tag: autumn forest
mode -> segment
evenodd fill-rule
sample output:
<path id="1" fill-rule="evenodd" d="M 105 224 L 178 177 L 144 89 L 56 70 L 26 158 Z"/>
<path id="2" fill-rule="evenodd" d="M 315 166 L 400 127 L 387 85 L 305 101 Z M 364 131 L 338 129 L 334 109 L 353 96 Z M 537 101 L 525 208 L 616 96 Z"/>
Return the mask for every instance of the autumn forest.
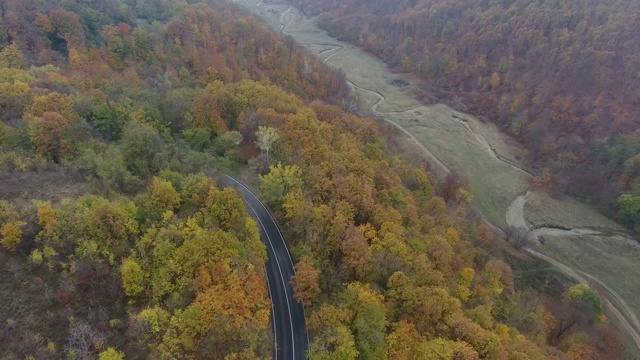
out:
<path id="1" fill-rule="evenodd" d="M 219 172 L 232 173 L 251 185 L 272 211 L 290 247 L 297 274 L 291 279 L 297 300 L 304 305 L 310 340 L 308 359 L 616 359 L 622 357 L 624 336 L 607 318 L 599 293 L 585 284 L 575 285 L 531 260 L 524 260 L 473 212 L 473 194 L 463 182 L 431 175 L 429 164 L 403 153 L 395 128 L 348 112 L 355 100 L 343 76 L 318 61 L 289 38 L 269 30 L 259 19 L 225 0 L 5 0 L 0 6 L 0 359 L 270 359 L 274 350 L 270 301 L 265 272 L 267 251 L 240 195 L 219 181 Z M 637 26 L 620 4 L 620 19 L 596 9 L 570 17 L 565 12 L 537 9 L 549 16 L 546 30 L 526 23 L 536 6 L 479 4 L 477 15 L 464 3 L 406 1 L 407 13 L 395 13 L 399 2 L 375 1 L 365 9 L 362 1 L 294 1 L 319 14 L 327 27 L 432 84 L 424 89 L 424 99 L 454 91 L 467 108 L 490 116 L 528 145 L 531 165 L 541 168 L 540 185 L 587 196 L 611 212 L 619 212 L 620 195 L 628 195 L 632 205 L 640 193 L 640 135 L 633 111 L 638 102 L 635 45 L 628 45 L 629 59 L 609 56 L 607 38 L 587 35 L 600 41 L 597 48 L 562 48 L 552 57 L 540 55 L 566 38 L 606 26 Z M 513 23 L 492 31 L 517 34 L 517 46 L 481 31 L 495 17 L 512 17 Z M 565 67 L 567 57 L 584 59 L 579 70 Z M 630 44 L 633 39 L 617 38 L 618 44 Z M 620 218 L 632 227 L 636 218 Z"/>
<path id="2" fill-rule="evenodd" d="M 629 0 L 607 1 L 542 1 L 514 0 L 500 1 L 412 0 L 406 1 L 372 0 L 292 0 L 292 3 L 311 14 L 320 16 L 319 24 L 334 36 L 353 43 L 378 56 L 399 71 L 413 73 L 424 81 L 422 98 L 428 102 L 447 102 L 455 108 L 472 112 L 496 123 L 526 146 L 528 151 L 526 161 L 537 175 L 536 187 L 562 194 L 570 194 L 592 204 L 630 228 L 640 224 L 637 213 L 640 209 L 640 121 L 637 115 L 640 109 L 640 45 L 637 40 L 640 29 L 640 2 Z"/>

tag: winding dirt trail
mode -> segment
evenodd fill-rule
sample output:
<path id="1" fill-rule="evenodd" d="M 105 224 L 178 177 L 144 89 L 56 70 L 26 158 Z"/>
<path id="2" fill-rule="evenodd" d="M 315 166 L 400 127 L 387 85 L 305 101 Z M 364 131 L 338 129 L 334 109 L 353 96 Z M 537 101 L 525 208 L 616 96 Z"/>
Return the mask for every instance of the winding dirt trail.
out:
<path id="1" fill-rule="evenodd" d="M 483 147 L 486 152 L 495 160 L 503 163 L 509 166 L 513 169 L 520 172 L 530 176 L 534 176 L 530 172 L 518 166 L 496 152 L 484 135 L 480 134 L 474 130 L 470 124 L 466 121 L 459 117 L 456 117 L 456 120 L 465 127 L 468 131 L 472 133 L 476 139 Z"/>
<path id="2" fill-rule="evenodd" d="M 575 228 L 567 229 L 555 227 L 538 227 L 532 228 L 526 221 L 524 215 L 524 207 L 530 194 L 529 192 L 516 198 L 510 206 L 506 215 L 507 224 L 515 228 L 523 228 L 530 230 L 535 239 L 546 236 L 581 236 L 588 235 L 607 236 L 611 237 L 612 235 L 604 231 L 590 228 Z M 634 239 L 624 234 L 619 233 L 612 236 L 619 238 L 624 241 L 634 241 Z"/>
<path id="3" fill-rule="evenodd" d="M 582 271 L 575 270 L 525 245 L 522 249 L 526 252 L 555 266 L 567 275 L 581 283 L 595 283 L 602 287 L 607 291 L 608 295 L 615 299 L 616 304 L 612 303 L 609 299 L 605 298 L 606 309 L 611 313 L 626 330 L 640 349 L 640 322 L 635 314 L 629 306 L 620 295 L 604 283 L 592 275 Z M 509 208 L 506 217 L 507 223 L 514 228 L 521 228 L 529 230 L 533 236 L 534 241 L 543 236 L 571 236 L 594 235 L 607 235 L 602 232 L 597 230 L 585 228 L 563 229 L 547 227 L 543 227 L 532 229 L 527 223 L 524 217 L 524 207 L 528 193 L 516 198 Z M 618 306 L 622 308 L 622 310 L 618 309 Z"/>
<path id="4" fill-rule="evenodd" d="M 451 172 L 445 164 L 439 159 L 427 148 L 410 132 L 399 124 L 389 119 L 384 117 L 384 113 L 378 112 L 378 106 L 386 100 L 383 94 L 379 92 L 365 88 L 354 83 L 348 80 L 348 83 L 354 87 L 362 91 L 366 91 L 375 94 L 379 99 L 376 103 L 372 105 L 370 109 L 371 113 L 381 118 L 385 121 L 393 125 L 411 139 L 431 160 L 434 163 L 443 171 L 447 174 Z M 325 59 L 325 63 L 326 62 L 329 58 Z"/>
<path id="5" fill-rule="evenodd" d="M 609 314 L 616 318 L 620 325 L 625 328 L 627 332 L 632 338 L 636 344 L 640 347 L 640 334 L 636 329 L 640 328 L 640 323 L 637 318 L 619 295 L 609 288 L 603 283 L 586 273 L 577 271 L 557 261 L 552 258 L 525 246 L 523 250 L 528 253 L 555 266 L 564 273 L 580 283 L 590 283 L 590 280 L 606 288 L 610 293 L 623 308 L 624 313 L 619 310 L 616 305 L 606 298 L 604 300 L 606 310 L 608 310 Z"/>
<path id="6" fill-rule="evenodd" d="M 290 16 L 291 11 L 293 8 L 292 6 L 288 6 L 290 7 L 280 15 L 280 19 L 279 20 L 281 24 L 281 29 L 280 27 L 279 33 L 282 34 L 285 30 L 289 23 L 293 20 L 292 16 Z M 261 4 L 263 0 L 258 4 L 255 6 L 260 6 L 259 4 Z"/>
<path id="7" fill-rule="evenodd" d="M 570 277 L 582 283 L 594 282 L 605 288 L 611 297 L 615 299 L 616 305 L 605 298 L 605 303 L 610 315 L 614 316 L 630 335 L 640 350 L 640 322 L 632 310 L 622 298 L 614 291 L 595 277 L 584 272 L 575 270 L 525 245 L 522 250 L 529 254 L 553 265 Z M 513 200 L 506 213 L 506 221 L 509 226 L 527 229 L 537 238 L 541 236 L 565 236 L 604 235 L 602 231 L 586 228 L 561 229 L 559 228 L 543 227 L 532 229 L 525 220 L 524 207 L 527 201 L 528 191 Z M 337 42 L 331 43 L 295 33 L 287 32 L 295 20 L 301 21 L 301 14 L 292 6 L 288 5 L 286 9 L 280 10 L 280 15 L 278 19 L 280 33 L 292 36 L 298 43 L 314 46 L 328 47 L 315 55 L 319 57 L 324 54 L 331 53 L 321 61 L 327 63 L 346 50 L 345 46 Z M 370 108 L 371 114 L 393 125 L 415 143 L 428 157 L 435 164 L 446 174 L 452 171 L 408 130 L 400 124 L 390 119 L 385 115 L 402 113 L 420 108 L 415 106 L 404 110 L 382 112 L 378 109 L 386 100 L 385 95 L 378 91 L 356 84 L 351 80 L 347 80 L 348 84 L 354 89 L 372 94 L 379 99 Z M 491 156 L 495 161 L 504 163 L 514 170 L 532 179 L 532 174 L 503 156 L 497 153 L 485 136 L 479 133 L 463 118 L 454 116 L 457 121 L 468 131 L 473 135 L 483 150 Z M 256 3 L 251 4 L 249 0 L 235 0 L 244 2 L 249 8 L 256 7 L 281 6 L 284 4 L 266 4 L 261 0 Z M 505 232 L 489 220 L 484 214 L 480 213 L 481 218 L 497 233 L 506 236 Z M 630 238 L 623 235 L 617 235 L 629 240 Z"/>
<path id="8" fill-rule="evenodd" d="M 339 46 L 339 50 L 335 52 L 323 60 L 323 62 L 327 63 L 331 58 L 339 54 L 344 51 L 345 48 L 343 46 Z"/>

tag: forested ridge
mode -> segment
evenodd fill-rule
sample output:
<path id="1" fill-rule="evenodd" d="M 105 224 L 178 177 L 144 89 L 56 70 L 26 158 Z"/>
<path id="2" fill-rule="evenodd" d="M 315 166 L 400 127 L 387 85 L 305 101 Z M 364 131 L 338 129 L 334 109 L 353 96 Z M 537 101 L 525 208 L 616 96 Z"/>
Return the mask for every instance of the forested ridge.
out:
<path id="1" fill-rule="evenodd" d="M 210 175 L 213 168 L 240 173 L 254 184 L 273 211 L 290 245 L 297 272 L 292 280 L 296 299 L 305 305 L 311 343 L 310 359 L 608 359 L 621 357 L 623 336 L 607 321 L 598 293 L 584 285 L 565 287 L 550 273 L 534 288 L 510 267 L 491 231 L 468 211 L 473 195 L 453 177 L 440 182 L 429 175 L 427 164 L 409 160 L 400 151 L 393 129 L 342 111 L 351 101 L 344 79 L 296 47 L 226 1 L 8 1 L 1 3 L 0 49 L 0 303 L 0 357 L 8 359 L 264 359 L 272 356 L 271 314 L 264 268 L 266 253 L 256 226 L 234 189 L 221 189 Z"/>
<path id="2" fill-rule="evenodd" d="M 467 1 L 413 0 L 409 1 L 367 0 L 330 1 L 326 0 L 292 0 L 293 4 L 314 15 L 320 15 L 319 24 L 334 36 L 358 45 L 380 57 L 397 70 L 415 73 L 425 81 L 423 96 L 426 101 L 444 101 L 495 122 L 529 149 L 526 161 L 538 174 L 536 186 L 574 195 L 593 204 L 631 228 L 640 223 L 637 213 L 640 207 L 640 121 L 637 114 L 640 109 L 640 46 L 637 40 L 640 30 L 640 3 L 630 0 L 608 1 L 537 1 L 521 0 L 495 1 L 485 0 Z"/>

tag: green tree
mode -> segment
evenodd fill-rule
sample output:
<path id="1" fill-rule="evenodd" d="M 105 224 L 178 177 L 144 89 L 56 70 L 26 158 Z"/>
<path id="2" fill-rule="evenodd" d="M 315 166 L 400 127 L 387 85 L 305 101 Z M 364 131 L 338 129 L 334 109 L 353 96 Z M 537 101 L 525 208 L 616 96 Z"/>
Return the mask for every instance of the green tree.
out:
<path id="1" fill-rule="evenodd" d="M 5 200 L 0 200 L 0 224 L 4 225 L 5 223 L 19 219 L 19 214 L 16 210 L 15 206 L 11 203 Z"/>
<path id="2" fill-rule="evenodd" d="M 201 90 L 196 88 L 181 88 L 169 90 L 166 95 L 162 98 L 162 102 L 160 107 L 163 117 L 172 133 L 179 133 L 184 130 L 186 116 L 189 112 L 191 104 Z M 141 27 L 136 27 L 136 29 L 141 29 Z M 209 135 L 212 131 L 208 131 Z"/>
<path id="3" fill-rule="evenodd" d="M 385 335 L 386 333 L 385 329 L 387 324 L 384 305 L 380 302 L 368 303 L 363 304 L 357 308 L 357 313 L 351 327 L 356 341 L 356 347 L 361 357 L 365 359 L 386 359 L 386 347 L 387 347 Z"/>
<path id="4" fill-rule="evenodd" d="M 141 267 L 135 260 L 131 258 L 126 258 L 122 263 L 120 267 L 120 273 L 124 290 L 128 296 L 136 296 L 140 294 L 144 289 L 144 273 Z"/>
<path id="5" fill-rule="evenodd" d="M 583 301 L 589 305 L 595 314 L 599 315 L 603 313 L 602 303 L 600 298 L 597 293 L 593 290 L 586 284 L 578 284 L 573 286 L 566 291 L 564 295 L 564 301 L 573 300 L 579 300 Z"/>
<path id="6" fill-rule="evenodd" d="M 414 174 L 416 185 L 417 183 L 418 193 L 423 199 L 428 200 L 432 198 L 434 193 L 432 186 L 427 174 L 421 169 L 415 169 Z"/>
<path id="7" fill-rule="evenodd" d="M 147 323 L 148 327 L 148 332 L 155 334 L 160 333 L 164 333 L 169 324 L 171 314 L 167 311 L 158 306 L 151 308 L 147 308 L 141 311 L 137 316 L 140 319 Z"/>
<path id="8" fill-rule="evenodd" d="M 425 299 L 419 288 L 416 288 L 409 277 L 402 272 L 396 272 L 390 276 L 387 285 L 387 291 L 385 294 L 391 311 L 390 312 L 393 316 L 402 317 L 416 312 L 422 305 Z"/>
<path id="9" fill-rule="evenodd" d="M 511 294 L 514 292 L 514 278 L 512 270 L 508 264 L 500 260 L 489 260 L 485 266 L 484 271 L 484 276 L 489 289 L 496 295 L 500 295 L 505 290 Z"/>
<path id="10" fill-rule="evenodd" d="M 439 338 L 426 342 L 422 342 L 418 347 L 415 354 L 416 359 L 433 360 L 447 360 L 454 359 L 454 355 L 453 342 L 445 339 Z"/>
<path id="11" fill-rule="evenodd" d="M 189 146 L 193 150 L 202 152 L 208 149 L 212 146 L 212 140 L 211 142 L 212 133 L 210 129 L 206 128 L 201 128 L 198 127 L 194 128 L 185 129 L 182 133 Z"/>
<path id="12" fill-rule="evenodd" d="M 335 328 L 329 328 L 315 338 L 310 348 L 308 356 L 310 360 L 353 360 L 357 358 L 359 353 L 355 346 L 355 341 L 353 335 L 346 326 L 339 326 Z"/>
<path id="13" fill-rule="evenodd" d="M 604 319 L 603 314 L 602 304 L 600 299 L 596 292 L 589 288 L 588 284 L 577 284 L 566 290 L 563 296 L 563 301 L 556 306 L 550 308 L 558 322 L 553 324 L 555 328 L 555 337 L 559 339 L 567 332 L 576 325 L 582 327 L 583 329 L 592 324 L 598 319 Z"/>
<path id="14" fill-rule="evenodd" d="M 121 145 L 122 153 L 127 164 L 127 168 L 134 174 L 139 176 L 146 177 L 156 173 L 166 166 L 166 160 L 163 156 L 165 142 L 157 130 L 148 124 L 131 122 L 125 126 Z"/>
<path id="15" fill-rule="evenodd" d="M 235 161 L 237 158 L 236 150 L 238 146 L 242 141 L 242 135 L 237 131 L 227 131 L 216 138 L 213 143 L 213 148 L 217 156 L 221 156 L 226 158 L 231 161 Z"/>
<path id="16" fill-rule="evenodd" d="M 108 348 L 108 349 L 104 351 L 99 354 L 99 360 L 123 360 L 126 358 L 125 357 L 124 353 L 118 351 L 113 348 Z"/>
<path id="17" fill-rule="evenodd" d="M 468 267 L 459 272 L 456 279 L 458 285 L 457 292 L 457 296 L 462 302 L 466 302 L 471 294 L 471 285 L 473 280 L 475 276 L 475 272 L 473 268 Z"/>
<path id="18" fill-rule="evenodd" d="M 20 216 L 14 205 L 4 200 L 0 200 L 0 244 L 8 250 L 12 251 L 16 249 L 18 245 L 22 242 L 22 231 L 20 227 L 25 224 L 20 218 Z"/>
<path id="19" fill-rule="evenodd" d="M 13 68 L 19 69 L 23 67 L 24 63 L 24 57 L 22 53 L 16 44 L 12 44 L 5 47 L 0 53 L 0 67 L 4 67 Z"/>
<path id="20" fill-rule="evenodd" d="M 206 208 L 202 208 L 203 218 L 203 226 L 214 229 L 221 229 L 225 231 L 233 231 L 236 233 L 245 227 L 246 214 L 244 207 L 244 203 L 242 199 L 234 189 L 230 188 L 226 188 L 221 191 L 215 189 L 211 189 L 206 200 Z"/>
<path id="21" fill-rule="evenodd" d="M 159 354 L 159 358 L 168 359 L 184 359 L 186 354 L 190 353 L 194 350 L 196 341 L 199 334 L 202 321 L 201 318 L 201 313 L 196 306 L 189 306 L 183 310 L 179 309 L 175 311 L 169 323 L 167 331 L 165 332 L 161 343 L 158 347 Z"/>
<path id="22" fill-rule="evenodd" d="M 106 190 L 127 193 L 133 193 L 139 190 L 143 183 L 142 179 L 131 172 L 126 165 L 125 159 L 119 147 L 111 145 L 104 150 L 99 152 L 92 149 L 87 149 L 83 151 L 76 161 L 79 168 L 85 172 L 89 177 L 97 179 Z"/>
<path id="23" fill-rule="evenodd" d="M 266 175 L 260 175 L 260 179 L 262 194 L 267 203 L 279 206 L 283 203 L 285 195 L 289 192 L 303 185 L 301 178 L 303 172 L 297 164 L 284 166 L 280 162 L 276 165 L 270 167 L 270 172 Z"/>
<path id="24" fill-rule="evenodd" d="M 173 186 L 171 182 L 158 177 L 154 177 L 153 182 L 150 189 L 152 202 L 156 206 L 163 211 L 175 210 L 180 204 L 181 199 L 180 196 Z"/>
<path id="25" fill-rule="evenodd" d="M 618 211 L 618 217 L 621 222 L 627 226 L 632 227 L 636 224 L 640 222 L 640 196 L 634 196 L 630 194 L 624 194 L 617 197 Z"/>
<path id="26" fill-rule="evenodd" d="M 10 68 L 0 68 L 0 116 L 7 118 L 11 116 L 20 116 L 26 107 L 27 108 L 31 99 L 31 89 L 29 85 L 35 78 L 29 75 L 22 70 Z"/>
<path id="27" fill-rule="evenodd" d="M 113 103 L 103 103 L 94 107 L 91 116 L 91 121 L 104 137 L 109 140 L 116 141 L 121 138 L 123 129 L 127 117 L 125 109 Z"/>

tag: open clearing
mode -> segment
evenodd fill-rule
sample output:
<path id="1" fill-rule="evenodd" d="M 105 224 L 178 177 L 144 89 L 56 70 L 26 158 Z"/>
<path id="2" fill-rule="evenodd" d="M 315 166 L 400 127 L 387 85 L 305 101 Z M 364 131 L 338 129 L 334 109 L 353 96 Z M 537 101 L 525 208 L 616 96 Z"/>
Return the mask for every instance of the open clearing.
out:
<path id="1" fill-rule="evenodd" d="M 267 3 L 262 0 L 234 0 L 260 15 L 272 28 L 289 35 L 331 66 L 343 71 L 358 93 L 360 112 L 380 117 L 401 128 L 404 133 L 421 144 L 410 148 L 425 152 L 435 164 L 441 164 L 468 179 L 474 192 L 476 206 L 490 222 L 504 229 L 509 224 L 505 215 L 514 201 L 519 199 L 522 219 L 518 223 L 531 228 L 548 227 L 539 231 L 544 234 L 545 244 L 533 243 L 530 253 L 553 261 L 564 272 L 572 271 L 593 284 L 603 283 L 602 289 L 616 308 L 608 314 L 615 317 L 624 316 L 624 326 L 640 348 L 640 325 L 636 323 L 640 313 L 640 280 L 636 276 L 640 271 L 640 248 L 635 240 L 626 237 L 620 227 L 588 206 L 569 199 L 556 200 L 543 193 L 527 193 L 532 176 L 521 169 L 524 151 L 517 143 L 499 131 L 495 125 L 483 122 L 468 114 L 460 113 L 444 105 L 425 106 L 415 99 L 418 84 L 408 77 L 394 73 L 380 60 L 353 46 L 333 39 L 315 25 L 316 19 L 303 16 L 294 8 L 282 2 Z"/>
<path id="2" fill-rule="evenodd" d="M 592 208 L 570 198 L 556 199 L 540 193 L 530 193 L 527 197 L 527 201 L 525 207 L 525 217 L 531 224 L 535 228 L 543 226 L 547 227 L 580 228 L 586 227 L 605 230 L 606 229 L 624 232 L 624 228 L 602 215 Z"/>
<path id="3" fill-rule="evenodd" d="M 52 165 L 45 166 L 33 171 L 10 173 L 0 172 L 0 200 L 10 200 L 16 203 L 21 207 L 31 203 L 33 199 L 57 202 L 65 198 L 76 198 L 86 193 L 88 189 L 89 185 L 81 175 L 76 172 L 71 172 L 59 166 Z"/>

